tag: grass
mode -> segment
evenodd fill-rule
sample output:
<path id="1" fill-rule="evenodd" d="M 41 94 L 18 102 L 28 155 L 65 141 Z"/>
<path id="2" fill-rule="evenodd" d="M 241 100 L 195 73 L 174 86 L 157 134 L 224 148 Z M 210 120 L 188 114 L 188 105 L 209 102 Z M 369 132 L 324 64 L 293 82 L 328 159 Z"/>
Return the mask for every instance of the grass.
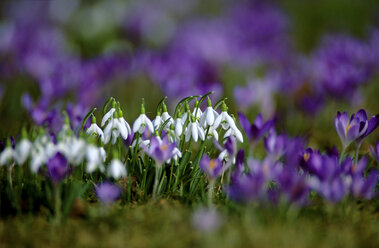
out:
<path id="1" fill-rule="evenodd" d="M 161 200 L 157 203 L 121 207 L 117 204 L 106 210 L 96 203 L 86 207 L 83 215 L 69 218 L 66 223 L 58 226 L 54 225 L 44 215 L 11 217 L 0 221 L 0 247 L 7 247 L 289 247 L 293 248 L 298 247 L 379 247 L 379 217 L 376 210 L 379 204 L 374 202 L 341 204 L 334 206 L 321 204 L 321 206 L 297 209 L 272 208 L 253 206 L 247 207 L 242 210 L 220 208 L 223 218 L 223 224 L 220 229 L 212 233 L 203 233 L 195 229 L 191 224 L 191 218 L 194 208 L 174 201 Z"/>

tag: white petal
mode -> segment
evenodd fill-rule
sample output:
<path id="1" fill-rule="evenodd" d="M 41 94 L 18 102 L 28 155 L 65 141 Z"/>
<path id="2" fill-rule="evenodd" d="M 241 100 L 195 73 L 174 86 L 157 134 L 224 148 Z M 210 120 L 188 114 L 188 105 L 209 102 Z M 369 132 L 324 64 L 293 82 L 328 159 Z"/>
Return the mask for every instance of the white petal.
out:
<path id="1" fill-rule="evenodd" d="M 159 129 L 160 126 L 162 121 L 161 116 L 156 116 L 156 117 L 153 121 L 154 130 L 155 128 L 156 130 Z"/>
<path id="2" fill-rule="evenodd" d="M 135 121 L 133 125 L 133 132 L 135 133 L 139 132 L 143 119 L 143 115 L 141 114 Z"/>
<path id="3" fill-rule="evenodd" d="M 13 157 L 14 156 L 14 152 L 12 148 L 10 147 L 6 147 L 2 152 L 0 155 L 0 165 L 4 165 L 8 163 Z"/>
<path id="4" fill-rule="evenodd" d="M 175 134 L 179 137 L 180 137 L 183 131 L 183 127 L 180 119 L 177 119 L 176 121 L 175 130 Z"/>
<path id="5" fill-rule="evenodd" d="M 120 133 L 123 139 L 126 140 L 128 137 L 128 131 L 126 125 L 125 127 L 125 122 L 123 118 L 119 118 L 121 119 L 118 119 L 117 124 L 118 130 Z"/>
<path id="6" fill-rule="evenodd" d="M 198 128 L 196 124 L 194 123 L 193 122 L 191 126 L 191 130 L 192 136 L 194 141 L 197 142 L 198 140 Z"/>
<path id="7" fill-rule="evenodd" d="M 238 141 L 239 140 L 242 144 L 243 142 L 243 136 L 241 132 L 239 132 L 241 131 L 237 129 L 233 130 L 235 131 L 235 135 Z"/>
<path id="8" fill-rule="evenodd" d="M 212 107 L 208 107 L 206 113 L 206 119 L 207 123 L 209 126 L 213 125 L 213 124 L 215 120 L 215 118 Z"/>
<path id="9" fill-rule="evenodd" d="M 126 170 L 124 166 L 120 160 L 116 159 L 114 159 L 111 164 L 109 169 L 109 173 L 113 178 L 117 180 L 118 179 L 126 175 Z"/>
<path id="10" fill-rule="evenodd" d="M 217 129 L 222 121 L 223 116 L 221 113 L 216 119 L 214 122 L 214 126 L 213 124 L 214 129 Z"/>
<path id="11" fill-rule="evenodd" d="M 111 108 L 103 117 L 101 122 L 101 126 L 104 126 L 107 120 L 112 117 L 113 119 L 113 115 L 115 111 L 115 108 Z"/>
<path id="12" fill-rule="evenodd" d="M 111 120 L 107 125 L 104 130 L 104 144 L 107 144 L 109 142 L 112 135 L 112 131 L 114 122 L 114 120 Z"/>
<path id="13" fill-rule="evenodd" d="M 190 139 L 191 135 L 191 124 L 193 123 L 190 123 L 187 127 L 185 133 L 185 140 L 187 143 Z"/>
<path id="14" fill-rule="evenodd" d="M 201 140 L 205 140 L 205 133 L 202 127 L 198 126 L 198 130 L 199 136 Z"/>
<path id="15" fill-rule="evenodd" d="M 148 128 L 148 130 L 152 133 L 154 133 L 154 128 L 152 123 L 150 119 L 145 115 L 145 122 Z"/>

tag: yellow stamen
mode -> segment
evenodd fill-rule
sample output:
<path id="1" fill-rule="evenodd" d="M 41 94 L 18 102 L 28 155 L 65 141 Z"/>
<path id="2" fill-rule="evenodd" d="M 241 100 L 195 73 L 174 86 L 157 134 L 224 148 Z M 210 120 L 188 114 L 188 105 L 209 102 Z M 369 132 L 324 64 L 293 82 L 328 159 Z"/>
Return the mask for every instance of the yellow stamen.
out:
<path id="1" fill-rule="evenodd" d="M 309 160 L 310 156 L 310 154 L 308 153 L 304 153 L 303 157 L 306 162 Z"/>
<path id="2" fill-rule="evenodd" d="M 164 144 L 161 146 L 161 150 L 164 151 L 168 148 L 168 145 Z"/>
<path id="3" fill-rule="evenodd" d="M 347 134 L 350 128 L 349 122 L 348 122 L 346 127 L 345 134 L 347 137 Z"/>
<path id="4" fill-rule="evenodd" d="M 213 170 L 216 165 L 216 162 L 212 159 L 210 162 L 210 168 Z"/>

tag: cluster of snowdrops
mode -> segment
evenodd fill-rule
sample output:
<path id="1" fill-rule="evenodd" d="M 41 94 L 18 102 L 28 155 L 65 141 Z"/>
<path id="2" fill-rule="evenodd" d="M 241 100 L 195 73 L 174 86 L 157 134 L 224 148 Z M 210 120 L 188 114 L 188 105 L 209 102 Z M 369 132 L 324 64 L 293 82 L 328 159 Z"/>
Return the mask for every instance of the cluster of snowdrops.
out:
<path id="1" fill-rule="evenodd" d="M 101 123 L 97 123 L 95 115 L 101 115 L 94 107 L 83 120 L 80 130 L 71 130 L 69 118 L 66 114 L 66 121 L 59 133 L 51 134 L 42 127 L 23 128 L 17 140 L 8 139 L 5 147 L 0 154 L 0 164 L 6 183 L 7 195 L 12 207 L 19 210 L 24 208 L 26 187 L 31 187 L 39 192 L 35 204 L 45 204 L 57 218 L 62 218 L 62 213 L 68 215 L 75 199 L 84 195 L 88 198 L 92 195 L 105 205 L 109 205 L 118 200 L 124 203 L 169 197 L 208 202 L 211 206 L 215 202 L 231 200 L 239 204 L 254 202 L 265 204 L 289 204 L 298 206 L 312 204 L 313 198 L 320 198 L 332 203 L 338 202 L 349 196 L 353 198 L 368 199 L 375 197 L 375 190 L 378 179 L 378 173 L 375 168 L 375 160 L 379 161 L 379 143 L 370 149 L 371 157 L 359 156 L 359 149 L 366 136 L 373 132 L 379 124 L 379 116 L 368 117 L 365 111 L 361 110 L 350 116 L 345 112 L 337 114 L 335 118 L 335 128 L 341 140 L 342 148 L 340 152 L 335 148 L 325 152 L 309 148 L 301 137 L 291 137 L 286 134 L 278 134 L 275 130 L 275 120 L 265 120 L 260 113 L 252 123 L 243 113 L 238 114 L 239 123 L 233 114 L 229 114 L 225 98 L 212 105 L 210 98 L 211 92 L 203 96 L 193 96 L 185 98 L 178 103 L 174 111 L 170 115 L 165 104 L 166 97 L 157 104 L 156 117 L 150 120 L 146 113 L 143 99 L 139 116 L 131 126 L 126 121 L 120 104 L 112 97 L 104 105 L 101 117 Z M 263 142 L 266 151 L 264 156 L 259 159 L 254 154 L 254 149 L 259 142 Z M 354 158 L 346 152 L 354 143 L 356 152 Z"/>

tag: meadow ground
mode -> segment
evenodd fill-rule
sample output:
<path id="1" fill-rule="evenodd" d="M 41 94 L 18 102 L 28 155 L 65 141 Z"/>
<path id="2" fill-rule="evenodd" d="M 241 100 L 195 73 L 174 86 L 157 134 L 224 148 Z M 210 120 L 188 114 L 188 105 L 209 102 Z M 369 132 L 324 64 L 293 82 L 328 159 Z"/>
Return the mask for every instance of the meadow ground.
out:
<path id="1" fill-rule="evenodd" d="M 161 200 L 157 203 L 121 207 L 116 205 L 105 212 L 97 207 L 88 208 L 81 216 L 74 216 L 68 219 L 64 225 L 54 225 L 44 215 L 11 217 L 0 220 L 0 247 L 7 247 L 289 247 L 293 248 L 300 247 L 379 247 L 379 225 L 378 206 L 377 202 L 340 204 L 336 206 L 326 205 L 318 207 L 314 206 L 300 210 L 294 209 L 287 209 L 280 212 L 273 209 L 251 206 L 248 211 L 241 212 L 235 209 L 218 209 L 222 214 L 223 224 L 218 230 L 208 233 L 203 233 L 195 229 L 192 224 L 193 206 L 184 205 L 176 201 Z"/>

